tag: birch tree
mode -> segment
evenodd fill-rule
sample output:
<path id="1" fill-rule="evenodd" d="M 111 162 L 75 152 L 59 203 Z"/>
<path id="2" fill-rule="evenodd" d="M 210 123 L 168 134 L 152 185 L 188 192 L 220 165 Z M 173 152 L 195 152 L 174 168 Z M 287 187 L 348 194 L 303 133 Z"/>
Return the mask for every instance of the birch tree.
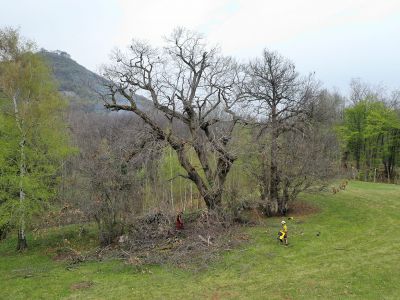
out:
<path id="1" fill-rule="evenodd" d="M 2 182 L 6 189 L 2 199 L 9 198 L 2 210 L 8 211 L 10 217 L 18 229 L 18 250 L 23 250 L 27 248 L 26 231 L 27 224 L 30 215 L 41 207 L 40 202 L 53 197 L 55 189 L 57 169 L 61 158 L 68 154 L 66 128 L 61 119 L 61 111 L 66 106 L 59 96 L 47 67 L 38 55 L 34 53 L 34 44 L 21 38 L 17 30 L 7 28 L 0 31 L 0 76 L 1 110 L 4 120 L 13 119 L 14 127 L 12 132 L 2 132 L 9 135 L 11 151 L 5 154 L 4 161 L 10 168 L 6 169 L 4 165 L 0 166 L 4 176 Z"/>

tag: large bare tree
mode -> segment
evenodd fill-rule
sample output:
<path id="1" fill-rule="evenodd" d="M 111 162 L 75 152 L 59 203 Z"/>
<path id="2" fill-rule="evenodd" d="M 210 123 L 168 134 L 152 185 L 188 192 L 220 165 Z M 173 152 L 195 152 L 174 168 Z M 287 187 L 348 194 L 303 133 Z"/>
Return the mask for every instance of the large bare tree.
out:
<path id="1" fill-rule="evenodd" d="M 295 130 L 300 122 L 307 116 L 308 103 L 314 99 L 316 95 L 316 84 L 312 76 L 302 77 L 297 72 L 293 63 L 275 52 L 264 50 L 262 57 L 254 60 L 249 63 L 246 70 L 248 76 L 245 91 L 250 106 L 254 111 L 257 122 L 261 127 L 263 132 L 268 133 L 268 139 L 265 145 L 262 166 L 262 199 L 266 204 L 265 210 L 267 215 L 273 215 L 279 213 L 284 213 L 286 208 L 285 197 L 280 197 L 280 188 L 281 180 L 279 168 L 279 153 L 280 151 L 278 142 L 281 135 L 288 131 Z"/>
<path id="2" fill-rule="evenodd" d="M 107 80 L 108 93 L 106 99 L 106 108 L 113 110 L 123 110 L 135 113 L 150 127 L 158 138 L 167 142 L 176 151 L 180 163 L 186 172 L 182 176 L 194 182 L 209 209 L 214 209 L 220 207 L 225 181 L 236 156 L 231 150 L 230 143 L 235 127 L 239 120 L 234 111 L 240 99 L 241 74 L 238 65 L 233 59 L 221 56 L 217 48 L 208 47 L 203 37 L 196 33 L 185 29 L 176 29 L 165 41 L 165 48 L 155 48 L 146 43 L 134 40 L 126 53 L 117 50 L 112 54 L 113 63 L 105 67 L 103 74 Z M 145 109 L 137 104 L 137 95 L 145 96 L 151 100 L 154 109 Z M 195 151 L 199 167 L 189 160 L 188 151 Z M 168 122 L 168 127 L 157 122 L 161 113 Z M 186 129 L 185 135 L 178 132 L 173 124 L 178 124 Z"/>

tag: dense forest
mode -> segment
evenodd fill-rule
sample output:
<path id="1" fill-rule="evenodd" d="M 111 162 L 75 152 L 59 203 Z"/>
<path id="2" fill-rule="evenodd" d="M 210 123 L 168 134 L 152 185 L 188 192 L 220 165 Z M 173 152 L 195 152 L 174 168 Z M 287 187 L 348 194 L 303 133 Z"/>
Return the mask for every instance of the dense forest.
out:
<path id="1" fill-rule="evenodd" d="M 18 251 L 27 248 L 26 231 L 69 224 L 80 224 L 84 232 L 86 224 L 97 224 L 99 245 L 106 246 L 125 239 L 142 239 L 139 232 L 153 222 L 172 224 L 180 212 L 188 219 L 198 216 L 219 219 L 223 225 L 249 222 L 246 211 L 253 211 L 263 217 L 287 215 L 302 194 L 324 190 L 330 192 L 337 181 L 350 179 L 400 184 L 400 92 L 373 86 L 355 78 L 350 84 L 348 94 L 327 90 L 314 74 L 300 74 L 292 61 L 276 52 L 265 49 L 260 56 L 244 63 L 223 55 L 218 48 L 210 47 L 201 35 L 184 29 L 177 29 L 167 38 L 162 49 L 134 39 L 126 50 L 115 50 L 98 76 L 74 62 L 66 52 L 38 50 L 35 44 L 21 37 L 17 29 L 3 28 L 0 34 L 0 240 L 13 233 L 18 234 Z"/>

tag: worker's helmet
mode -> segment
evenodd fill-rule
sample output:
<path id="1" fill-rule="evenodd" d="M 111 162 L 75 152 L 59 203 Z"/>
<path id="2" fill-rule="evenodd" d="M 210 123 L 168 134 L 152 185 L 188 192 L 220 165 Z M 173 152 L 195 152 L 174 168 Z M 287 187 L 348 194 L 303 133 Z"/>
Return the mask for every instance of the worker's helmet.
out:
<path id="1" fill-rule="evenodd" d="M 282 225 L 287 223 L 283 220 L 281 223 Z"/>

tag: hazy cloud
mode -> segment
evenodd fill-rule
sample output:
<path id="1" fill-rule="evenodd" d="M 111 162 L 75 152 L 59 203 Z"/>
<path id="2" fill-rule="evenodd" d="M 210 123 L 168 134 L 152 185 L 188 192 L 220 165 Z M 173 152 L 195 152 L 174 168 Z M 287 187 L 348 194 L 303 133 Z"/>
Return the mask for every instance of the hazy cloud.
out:
<path id="1" fill-rule="evenodd" d="M 399 86 L 396 73 L 400 66 L 400 60 L 397 53 L 400 46 L 400 0 L 375 1 L 369 0 L 340 0 L 332 1 L 310 0 L 288 0 L 284 1 L 258 0 L 150 0 L 146 1 L 128 0 L 68 0 L 44 0 L 38 1 L 18 0 L 1 4 L 0 25 L 20 26 L 24 34 L 34 39 L 41 45 L 49 49 L 61 49 L 67 51 L 79 62 L 92 69 L 105 62 L 111 49 L 116 46 L 124 47 L 134 38 L 146 39 L 158 45 L 175 26 L 182 26 L 203 32 L 212 43 L 220 45 L 224 53 L 245 59 L 259 54 L 264 47 L 278 50 L 295 61 L 302 72 L 316 71 L 318 76 L 330 87 L 335 86 L 345 88 L 352 77 L 362 77 L 369 81 L 382 82 L 392 86 Z"/>

